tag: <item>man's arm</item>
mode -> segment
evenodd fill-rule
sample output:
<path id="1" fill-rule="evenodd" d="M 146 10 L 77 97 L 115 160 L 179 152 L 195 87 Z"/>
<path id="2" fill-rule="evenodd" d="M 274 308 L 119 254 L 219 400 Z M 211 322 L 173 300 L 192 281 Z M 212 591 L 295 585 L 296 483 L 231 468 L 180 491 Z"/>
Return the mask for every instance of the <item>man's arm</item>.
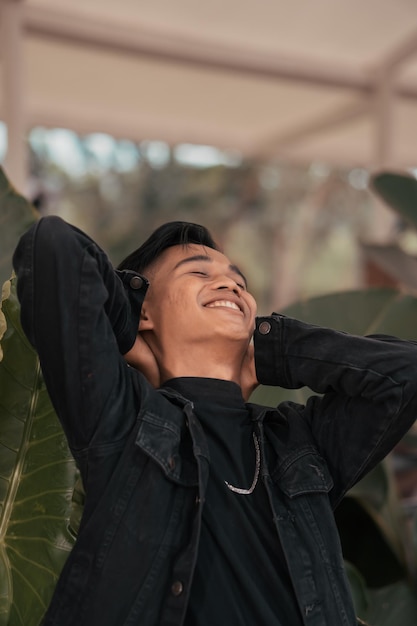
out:
<path id="1" fill-rule="evenodd" d="M 122 416 L 124 405 L 133 393 L 127 365 L 122 355 L 130 350 L 135 342 L 141 305 L 148 285 L 135 275 L 125 272 L 118 276 L 104 252 L 86 235 L 57 217 L 40 219 L 21 239 L 15 252 L 13 261 L 18 280 L 17 290 L 21 305 L 21 317 L 23 329 L 38 353 L 49 393 L 73 449 L 84 448 L 93 437 L 96 444 L 122 437 L 129 424 L 114 420 L 115 415 Z"/>
<path id="2" fill-rule="evenodd" d="M 298 388 L 305 386 L 322 395 L 310 398 L 302 412 L 309 424 L 318 449 L 326 459 L 336 481 L 348 488 L 385 456 L 409 429 L 417 417 L 417 347 L 416 343 L 385 336 L 362 337 L 312 325 L 276 314 L 271 317 L 258 319 L 255 334 L 255 356 L 257 376 L 261 384 L 276 385 L 286 388 Z"/>

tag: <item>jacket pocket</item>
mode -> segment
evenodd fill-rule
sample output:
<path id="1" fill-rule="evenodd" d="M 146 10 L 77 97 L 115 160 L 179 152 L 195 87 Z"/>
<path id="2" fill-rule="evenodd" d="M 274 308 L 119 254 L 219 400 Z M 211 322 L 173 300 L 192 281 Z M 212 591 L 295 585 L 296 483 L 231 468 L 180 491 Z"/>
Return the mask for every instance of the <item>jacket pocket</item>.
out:
<path id="1" fill-rule="evenodd" d="M 316 452 L 309 449 L 301 450 L 287 459 L 274 473 L 272 477 L 274 481 L 279 487 L 289 498 L 316 493 L 327 493 L 333 488 L 333 480 L 329 472 L 327 465 L 322 457 Z"/>
<path id="2" fill-rule="evenodd" d="M 193 455 L 193 446 L 189 432 L 185 425 L 181 428 L 172 420 L 161 417 L 155 413 L 148 411 L 141 415 L 141 421 L 135 443 L 143 452 L 161 467 L 166 477 L 171 481 L 183 486 L 189 487 L 198 485 L 198 467 Z"/>

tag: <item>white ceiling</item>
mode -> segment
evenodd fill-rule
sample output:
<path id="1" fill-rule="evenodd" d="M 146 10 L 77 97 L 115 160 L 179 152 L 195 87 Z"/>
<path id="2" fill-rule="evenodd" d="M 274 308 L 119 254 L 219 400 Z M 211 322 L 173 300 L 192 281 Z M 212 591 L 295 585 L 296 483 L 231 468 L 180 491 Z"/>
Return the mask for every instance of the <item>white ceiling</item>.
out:
<path id="1" fill-rule="evenodd" d="M 80 132 L 105 132 L 132 140 L 159 139 L 171 143 L 184 142 L 208 144 L 239 151 L 245 155 L 301 161 L 321 160 L 347 165 L 375 166 L 383 162 L 399 168 L 417 166 L 417 2 L 413 0 L 214 0 L 59 0 L 17 0 L 23 6 L 25 122 L 28 128 L 39 125 L 73 128 Z M 385 81 L 384 69 L 393 67 L 395 95 L 382 117 L 378 117 L 378 93 Z M 6 101 L 0 65 L 0 118 Z M 0 0 L 2 4 L 16 0 Z"/>

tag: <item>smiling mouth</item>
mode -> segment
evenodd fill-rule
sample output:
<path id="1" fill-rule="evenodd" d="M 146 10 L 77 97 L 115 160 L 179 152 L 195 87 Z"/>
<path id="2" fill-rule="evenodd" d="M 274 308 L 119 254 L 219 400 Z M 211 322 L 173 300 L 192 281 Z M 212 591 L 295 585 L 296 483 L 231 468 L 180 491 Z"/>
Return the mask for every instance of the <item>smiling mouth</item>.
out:
<path id="1" fill-rule="evenodd" d="M 241 310 L 239 306 L 235 303 L 227 300 L 216 300 L 218 301 L 211 302 L 206 305 L 207 308 L 226 308 L 234 310 L 241 312 Z"/>

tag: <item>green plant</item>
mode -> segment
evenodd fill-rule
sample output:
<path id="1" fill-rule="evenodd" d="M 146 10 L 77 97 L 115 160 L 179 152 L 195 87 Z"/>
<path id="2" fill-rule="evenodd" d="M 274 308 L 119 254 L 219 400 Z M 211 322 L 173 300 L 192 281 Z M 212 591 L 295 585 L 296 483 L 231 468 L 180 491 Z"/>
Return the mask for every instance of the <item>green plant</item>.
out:
<path id="1" fill-rule="evenodd" d="M 76 475 L 76 469 L 60 425 L 52 407 L 41 374 L 38 357 L 26 338 L 20 325 L 20 310 L 15 291 L 15 278 L 4 283 L 1 303 L 0 328 L 1 350 L 0 359 L 0 626 L 38 626 L 51 597 L 57 578 L 74 541 L 68 530 L 68 522 L 71 511 L 71 498 Z M 0 169 L 0 216 L 5 226 L 0 232 L 5 244 L 2 250 L 10 251 L 10 259 L 3 255 L 3 269 L 11 265 L 11 252 L 16 245 L 18 237 L 37 216 L 29 203 L 16 193 Z"/>

